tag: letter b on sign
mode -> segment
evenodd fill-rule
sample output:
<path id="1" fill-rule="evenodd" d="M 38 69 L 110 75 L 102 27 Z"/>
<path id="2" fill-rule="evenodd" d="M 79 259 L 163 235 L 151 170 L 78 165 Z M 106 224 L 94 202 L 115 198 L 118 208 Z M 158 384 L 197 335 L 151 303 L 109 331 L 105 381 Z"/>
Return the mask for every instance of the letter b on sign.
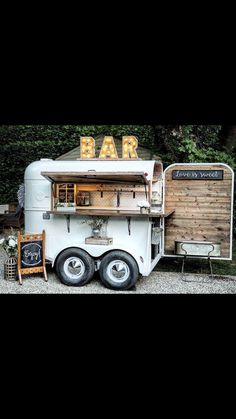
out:
<path id="1" fill-rule="evenodd" d="M 81 159 L 91 159 L 95 157 L 95 140 L 91 137 L 81 137 L 80 144 L 80 155 Z"/>

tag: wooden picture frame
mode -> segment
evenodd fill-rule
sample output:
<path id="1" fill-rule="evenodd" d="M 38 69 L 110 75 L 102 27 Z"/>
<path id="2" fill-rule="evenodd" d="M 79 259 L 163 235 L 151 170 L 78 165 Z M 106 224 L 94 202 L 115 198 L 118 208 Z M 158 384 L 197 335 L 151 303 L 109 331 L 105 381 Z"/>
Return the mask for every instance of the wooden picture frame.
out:
<path id="1" fill-rule="evenodd" d="M 22 285 L 23 283 L 22 276 L 37 273 L 43 273 L 45 282 L 48 281 L 46 269 L 45 256 L 45 230 L 43 230 L 42 234 L 38 234 L 22 235 L 18 231 L 18 270 L 19 284 Z"/>

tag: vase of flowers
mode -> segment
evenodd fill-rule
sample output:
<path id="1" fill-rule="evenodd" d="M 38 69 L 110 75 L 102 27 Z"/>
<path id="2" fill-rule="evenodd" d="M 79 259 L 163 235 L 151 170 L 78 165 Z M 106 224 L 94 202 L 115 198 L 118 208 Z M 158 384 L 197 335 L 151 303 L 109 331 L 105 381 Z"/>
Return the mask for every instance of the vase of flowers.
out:
<path id="1" fill-rule="evenodd" d="M 6 253 L 8 257 L 4 262 L 4 278 L 7 280 L 16 280 L 17 266 L 17 258 L 18 250 L 17 246 L 18 246 L 16 233 L 15 233 L 13 229 L 11 227 L 11 234 L 8 236 L 0 240 L 0 246 L 3 248 Z"/>
<path id="2" fill-rule="evenodd" d="M 108 220 L 109 217 L 101 216 L 92 216 L 92 217 L 82 221 L 81 224 L 85 223 L 91 227 L 92 231 L 92 237 L 98 238 L 101 237 L 101 229 L 107 224 Z"/>

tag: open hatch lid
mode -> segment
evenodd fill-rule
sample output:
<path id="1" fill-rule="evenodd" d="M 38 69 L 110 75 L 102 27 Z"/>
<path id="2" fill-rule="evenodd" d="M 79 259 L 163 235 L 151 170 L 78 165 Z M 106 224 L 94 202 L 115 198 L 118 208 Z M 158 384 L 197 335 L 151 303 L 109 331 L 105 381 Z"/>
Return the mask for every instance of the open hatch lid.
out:
<path id="1" fill-rule="evenodd" d="M 45 171 L 41 172 L 41 175 L 51 182 L 54 183 L 117 183 L 148 184 L 148 180 L 143 172 L 98 172 L 94 171 L 80 172 L 59 172 Z"/>

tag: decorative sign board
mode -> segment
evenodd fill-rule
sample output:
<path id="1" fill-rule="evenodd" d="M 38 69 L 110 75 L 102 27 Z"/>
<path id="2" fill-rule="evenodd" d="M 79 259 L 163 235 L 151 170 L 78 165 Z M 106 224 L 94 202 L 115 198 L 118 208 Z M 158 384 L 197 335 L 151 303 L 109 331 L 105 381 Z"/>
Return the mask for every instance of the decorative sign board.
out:
<path id="1" fill-rule="evenodd" d="M 223 180 L 223 170 L 173 170 L 172 173 L 172 179 L 177 180 Z"/>
<path id="2" fill-rule="evenodd" d="M 22 286 L 22 275 L 27 275 L 35 273 L 43 273 L 45 281 L 47 281 L 47 276 L 45 264 L 45 231 L 43 230 L 42 234 L 20 235 L 22 234 L 18 233 L 18 270 L 19 282 Z"/>
<path id="3" fill-rule="evenodd" d="M 134 136 L 123 136 L 122 141 L 122 159 L 138 159 L 137 151 L 138 145 L 138 139 Z M 105 136 L 99 155 L 99 159 L 119 159 L 118 155 L 114 140 L 112 136 Z M 80 142 L 80 155 L 81 159 L 92 159 L 96 158 L 95 153 L 95 141 L 93 137 L 81 137 Z"/>

